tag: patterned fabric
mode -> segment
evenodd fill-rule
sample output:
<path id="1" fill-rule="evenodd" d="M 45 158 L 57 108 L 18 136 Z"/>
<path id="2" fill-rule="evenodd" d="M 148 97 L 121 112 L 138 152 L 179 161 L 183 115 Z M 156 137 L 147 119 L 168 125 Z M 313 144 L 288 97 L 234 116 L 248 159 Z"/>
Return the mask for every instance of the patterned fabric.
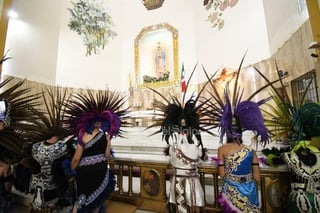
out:
<path id="1" fill-rule="evenodd" d="M 306 165 L 303 160 L 299 159 L 299 156 L 294 152 L 287 152 L 283 154 L 283 158 L 291 172 L 294 176 L 296 180 L 291 183 L 291 190 L 288 201 L 288 212 L 295 213 L 313 213 L 320 212 L 320 153 L 318 149 L 317 152 L 312 152 L 314 156 L 315 163 L 312 165 Z"/>
<path id="2" fill-rule="evenodd" d="M 174 143 L 170 148 L 169 152 L 171 165 L 175 168 L 175 173 L 172 178 L 171 181 L 169 196 L 169 202 L 176 204 L 177 212 L 181 213 L 188 212 L 188 206 L 193 207 L 197 206 L 201 207 L 205 205 L 204 200 L 204 193 L 199 179 L 199 175 L 197 169 L 200 159 L 201 153 L 200 148 L 197 144 L 181 143 Z"/>
<path id="3" fill-rule="evenodd" d="M 80 163 L 76 169 L 76 182 L 77 200 L 77 204 L 78 212 L 88 212 L 93 209 L 101 207 L 103 203 L 106 199 L 109 194 L 113 191 L 115 186 L 115 182 L 113 173 L 109 170 L 106 158 L 102 156 L 102 152 L 104 154 L 107 146 L 107 142 L 105 134 L 103 131 L 100 131 L 93 139 L 84 145 L 84 150 L 81 159 Z"/>
<path id="4" fill-rule="evenodd" d="M 219 202 L 223 208 L 225 212 L 260 212 L 259 207 L 259 197 L 258 195 L 255 181 L 252 178 L 252 166 L 251 166 L 254 154 L 254 151 L 251 147 L 245 146 L 237 152 L 231 155 L 227 156 L 224 160 L 224 166 L 226 174 L 221 192 L 219 196 Z M 231 177 L 230 179 L 227 177 Z"/>
<path id="5" fill-rule="evenodd" d="M 38 143 L 34 144 L 32 148 L 32 156 L 40 165 L 41 172 L 37 174 L 33 174 L 31 178 L 30 186 L 30 190 L 34 192 L 34 198 L 32 204 L 34 209 L 40 209 L 53 207 L 59 200 L 58 195 L 56 190 L 57 186 L 54 180 L 53 175 L 52 166 L 53 168 L 53 162 L 58 159 L 65 155 L 67 150 L 67 145 L 61 141 L 59 141 L 53 144 L 49 144 L 43 141 Z"/>

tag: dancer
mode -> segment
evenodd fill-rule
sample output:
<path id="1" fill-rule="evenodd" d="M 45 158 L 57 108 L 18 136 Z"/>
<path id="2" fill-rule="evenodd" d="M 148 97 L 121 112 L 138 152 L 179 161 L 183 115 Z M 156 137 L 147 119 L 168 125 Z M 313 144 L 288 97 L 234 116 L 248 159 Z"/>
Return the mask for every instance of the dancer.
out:
<path id="1" fill-rule="evenodd" d="M 298 213 L 303 212 L 313 213 L 320 212 L 320 151 L 320 105 L 317 103 L 306 102 L 304 95 L 299 103 L 293 103 L 289 97 L 287 90 L 282 81 L 282 77 L 278 76 L 281 83 L 281 90 L 274 87 L 272 83 L 268 81 L 272 89 L 274 105 L 268 111 L 269 118 L 265 120 L 267 126 L 273 134 L 275 140 L 287 141 L 286 146 L 279 149 L 275 147 L 271 149 L 265 149 L 261 151 L 266 155 L 270 166 L 277 166 L 282 164 L 286 165 L 291 173 L 289 181 L 291 188 L 287 201 L 282 203 L 284 203 L 282 211 Z M 312 82 L 311 80 L 302 93 L 306 95 Z M 259 70 L 257 70 L 260 75 L 267 79 Z M 281 95 L 278 91 L 282 91 Z"/>
<path id="2" fill-rule="evenodd" d="M 160 130 L 152 134 L 162 133 L 162 137 L 168 145 L 165 151 L 166 154 L 169 155 L 170 163 L 174 169 L 174 173 L 171 179 L 169 195 L 170 211 L 175 212 L 184 213 L 188 212 L 195 213 L 199 213 L 201 209 L 205 204 L 204 192 L 199 178 L 198 167 L 201 162 L 208 159 L 207 153 L 207 149 L 203 147 L 200 131 L 209 132 L 205 127 L 208 125 L 208 121 L 205 117 L 206 115 L 206 111 L 203 106 L 205 102 L 200 102 L 199 100 L 202 89 L 198 96 L 193 96 L 184 103 L 185 95 L 181 104 L 178 98 L 172 95 L 171 95 L 169 100 L 162 94 L 155 90 L 152 90 L 159 95 L 166 103 L 156 100 L 154 102 L 155 109 L 163 112 L 162 117 L 163 118 L 149 127 L 161 126 Z"/>
<path id="3" fill-rule="evenodd" d="M 29 109 L 31 109 L 39 104 L 37 100 L 38 96 L 30 93 L 31 90 L 23 87 L 25 81 L 21 80 L 16 81 L 11 77 L 2 81 L 0 84 L 1 91 L 0 96 L 0 138 L 0 156 L 2 160 L 1 162 L 0 183 L 2 189 L 1 196 L 0 195 L 2 209 L 5 213 L 10 208 L 10 204 L 12 196 L 11 189 L 12 184 L 15 182 L 14 171 L 14 165 L 19 162 L 21 158 L 27 155 L 27 148 L 31 144 L 29 134 L 32 131 L 36 131 L 36 127 L 35 123 L 36 117 L 34 113 Z M 2 58 L 1 63 L 5 60 Z"/>
<path id="4" fill-rule="evenodd" d="M 299 108 L 293 111 L 292 123 L 297 139 L 292 147 L 291 151 L 283 153 L 282 158 L 291 172 L 291 190 L 287 205 L 288 212 L 298 213 L 303 212 L 320 212 L 320 149 L 320 105 L 316 103 L 306 103 Z"/>
<path id="5" fill-rule="evenodd" d="M 271 98 L 263 99 L 257 102 L 251 101 L 254 96 L 265 87 L 265 86 L 249 95 L 247 99 L 243 100 L 244 90 L 240 90 L 238 84 L 243 58 L 238 70 L 231 80 L 226 82 L 224 90 L 223 97 L 218 91 L 217 85 L 211 83 L 211 79 L 207 78 L 212 88 L 211 98 L 215 101 L 209 101 L 208 105 L 211 112 L 209 116 L 212 120 L 215 126 L 219 128 L 220 140 L 221 144 L 226 137 L 227 143 L 218 148 L 218 158 L 213 157 L 212 160 L 217 168 L 220 176 L 223 180 L 223 185 L 218 198 L 218 202 L 225 212 L 261 212 L 257 187 L 260 182 L 260 176 L 259 163 L 256 152 L 251 146 L 244 145 L 242 135 L 244 131 L 251 131 L 256 135 L 253 138 L 257 147 L 259 142 L 263 147 L 270 141 L 271 135 L 264 123 L 264 118 L 259 108 L 263 104 Z M 230 90 L 230 84 L 232 84 L 233 90 Z"/>
<path id="6" fill-rule="evenodd" d="M 199 120 L 194 100 L 190 99 L 183 107 L 177 103 L 168 105 L 166 109 L 166 117 L 162 124 L 162 129 L 163 135 L 168 145 L 168 152 L 170 163 L 174 169 L 174 174 L 170 181 L 169 202 L 175 206 L 174 211 L 181 213 L 185 212 L 198 213 L 200 212 L 200 207 L 205 206 L 204 197 L 204 193 L 199 178 L 198 167 L 202 160 L 208 160 L 206 149 L 203 146 L 200 133 Z M 170 136 L 173 140 L 169 140 Z"/>
<path id="7" fill-rule="evenodd" d="M 224 181 L 218 200 L 225 212 L 260 212 L 259 199 L 256 184 L 260 183 L 260 179 L 259 162 L 255 150 L 251 147 L 243 144 L 242 137 L 242 132 L 248 130 L 252 131 L 256 134 L 256 138 L 260 138 L 263 143 L 265 143 L 271 138 L 268 130 L 264 125 L 264 120 L 259 106 L 267 100 L 263 100 L 259 102 L 247 101 L 242 101 L 241 99 L 242 95 L 237 94 L 235 101 L 236 105 L 232 106 L 228 92 L 228 84 L 225 93 L 226 103 L 222 110 L 222 115 L 220 125 L 220 136 L 221 142 L 226 135 L 227 140 L 227 144 L 223 145 L 218 148 L 218 157 L 219 161 L 218 166 L 219 175 Z"/>
<path id="8" fill-rule="evenodd" d="M 0 154 L 0 212 L 5 212 L 8 208 L 10 205 L 10 198 L 12 182 L 12 175 L 11 166 L 8 160 L 9 159 L 5 159 L 5 156 L 1 156 L 4 154 Z M 4 129 L 10 125 L 10 118 L 8 117 L 9 113 L 8 104 L 6 100 L 1 100 L 0 103 L 0 131 L 4 130 Z"/>
<path id="9" fill-rule="evenodd" d="M 97 212 L 104 207 L 104 203 L 108 196 L 113 192 L 115 185 L 115 177 L 113 173 L 109 168 L 107 161 L 110 156 L 111 139 L 116 136 L 121 135 L 120 127 L 124 125 L 120 118 L 125 114 L 126 109 L 121 109 L 125 101 L 119 94 L 109 91 L 99 91 L 95 96 L 91 90 L 88 90 L 87 96 L 79 94 L 75 95 L 67 105 L 69 117 L 67 121 L 68 127 L 70 131 L 76 134 L 78 139 L 77 147 L 71 162 L 71 168 L 75 170 L 76 174 L 75 178 L 76 196 L 76 201 L 73 208 L 73 212 Z"/>
<path id="10" fill-rule="evenodd" d="M 33 132 L 32 139 L 37 142 L 32 145 L 30 155 L 21 160 L 17 173 L 26 179 L 30 178 L 29 184 L 15 184 L 16 188 L 21 191 L 33 194 L 33 198 L 30 212 L 52 212 L 67 207 L 70 203 L 70 198 L 66 196 L 70 178 L 63 167 L 64 161 L 71 160 L 71 154 L 73 153 L 72 142 L 71 138 L 65 128 L 63 128 L 64 106 L 69 97 L 69 92 L 66 88 L 65 90 L 59 87 L 46 88 L 48 89 L 42 91 L 43 103 L 45 110 L 41 110 L 33 109 L 33 113 L 37 116 L 36 124 L 38 128 L 38 132 Z M 15 182 L 22 183 L 27 180 L 17 181 Z M 28 176 L 28 171 L 32 175 Z"/>

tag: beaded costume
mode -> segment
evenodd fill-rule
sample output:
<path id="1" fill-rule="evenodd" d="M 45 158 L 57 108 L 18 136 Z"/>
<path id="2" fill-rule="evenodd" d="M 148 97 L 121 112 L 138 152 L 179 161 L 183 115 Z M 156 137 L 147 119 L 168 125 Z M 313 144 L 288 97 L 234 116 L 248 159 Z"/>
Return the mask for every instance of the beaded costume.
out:
<path id="1" fill-rule="evenodd" d="M 291 152 L 287 152 L 283 154 L 283 158 L 288 167 L 293 175 L 294 181 L 291 182 L 291 190 L 288 201 L 288 212 L 296 213 L 300 212 L 313 213 L 320 212 L 320 151 L 315 147 L 308 145 L 308 149 L 312 149 L 308 155 L 313 156 L 307 162 L 301 159 L 295 151 Z M 309 144 L 309 141 L 301 141 L 297 146 L 303 143 Z"/>
<path id="2" fill-rule="evenodd" d="M 30 185 L 30 191 L 34 191 L 34 198 L 32 202 L 33 208 L 36 209 L 53 208 L 59 199 L 59 194 L 57 190 L 57 184 L 54 180 L 53 172 L 53 162 L 58 159 L 65 155 L 67 150 L 67 143 L 63 142 L 64 141 L 59 141 L 53 144 L 50 144 L 45 141 L 39 142 L 33 145 L 32 150 L 32 155 L 35 160 L 40 164 L 40 172 L 32 175 Z"/>
<path id="3" fill-rule="evenodd" d="M 224 159 L 224 165 L 226 173 L 224 180 L 223 186 L 219 198 L 219 202 L 222 206 L 226 212 L 260 212 L 259 207 L 259 199 L 256 186 L 256 183 L 253 179 L 252 174 L 252 170 L 253 148 L 245 146 L 237 152 L 229 156 Z"/>
<path id="4" fill-rule="evenodd" d="M 50 212 L 67 207 L 71 199 L 67 192 L 70 178 L 63 167 L 64 162 L 70 160 L 70 154 L 73 150 L 70 138 L 69 134 L 63 126 L 63 120 L 65 107 L 64 104 L 68 101 L 69 95 L 69 90 L 65 90 L 59 87 L 47 87 L 42 91 L 43 103 L 46 108 L 45 111 L 34 109 L 34 113 L 38 116 L 37 123 L 38 127 L 38 131 L 34 133 L 33 137 L 37 142 L 32 145 L 31 156 L 25 159 L 27 160 L 31 166 L 30 170 L 31 174 L 30 181 L 28 189 L 21 189 L 33 194 L 32 207 L 31 212 Z"/>
<path id="5" fill-rule="evenodd" d="M 293 131 L 292 134 L 292 142 L 294 145 L 290 152 L 286 152 L 282 154 L 282 158 L 291 172 L 291 190 L 288 201 L 287 206 L 289 212 L 298 213 L 298 212 L 311 213 L 320 212 L 320 154 L 319 150 L 320 144 L 319 138 L 320 132 L 320 105 L 316 103 L 305 103 L 300 107 L 294 108 L 292 115 L 291 123 Z"/>

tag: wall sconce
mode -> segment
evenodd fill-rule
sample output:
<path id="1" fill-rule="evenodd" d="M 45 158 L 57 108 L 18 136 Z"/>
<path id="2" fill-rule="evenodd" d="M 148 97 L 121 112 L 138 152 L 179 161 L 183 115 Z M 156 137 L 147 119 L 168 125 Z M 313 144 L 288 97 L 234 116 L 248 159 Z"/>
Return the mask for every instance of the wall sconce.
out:
<path id="1" fill-rule="evenodd" d="M 18 13 L 17 12 L 13 10 L 9 10 L 7 13 L 8 17 L 11 19 L 17 19 L 18 17 Z"/>
<path id="2" fill-rule="evenodd" d="M 311 42 L 308 48 L 309 49 L 315 49 L 320 48 L 320 42 L 316 42 L 315 41 Z"/>
<path id="3" fill-rule="evenodd" d="M 288 76 L 288 71 L 278 70 L 278 76 L 281 78 Z"/>

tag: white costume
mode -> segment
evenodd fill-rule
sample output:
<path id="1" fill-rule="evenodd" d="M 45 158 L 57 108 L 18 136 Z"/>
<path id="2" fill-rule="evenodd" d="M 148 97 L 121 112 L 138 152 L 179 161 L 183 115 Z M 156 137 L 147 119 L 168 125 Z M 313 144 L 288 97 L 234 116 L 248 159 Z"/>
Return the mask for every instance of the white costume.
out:
<path id="1" fill-rule="evenodd" d="M 198 166 L 200 162 L 200 158 L 202 154 L 201 149 L 202 148 L 195 143 L 191 144 L 187 141 L 186 135 L 179 134 L 178 138 L 179 140 L 172 145 L 169 150 L 170 162 L 174 168 L 175 172 L 171 180 L 171 183 L 169 197 L 169 202 L 172 203 L 177 204 L 177 209 L 179 213 L 188 212 L 188 206 L 194 207 L 197 206 L 201 207 L 205 205 L 204 198 L 204 194 L 199 178 L 198 170 Z"/>

